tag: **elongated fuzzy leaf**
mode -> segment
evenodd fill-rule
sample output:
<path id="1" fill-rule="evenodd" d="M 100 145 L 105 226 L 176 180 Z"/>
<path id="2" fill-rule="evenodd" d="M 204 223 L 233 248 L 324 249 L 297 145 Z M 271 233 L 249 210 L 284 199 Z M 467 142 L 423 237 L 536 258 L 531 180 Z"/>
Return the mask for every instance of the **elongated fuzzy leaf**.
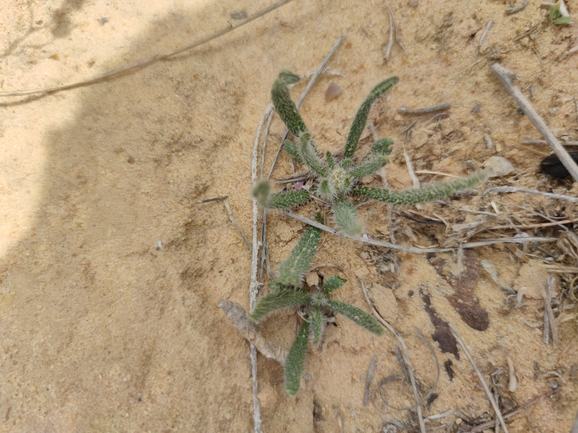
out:
<path id="1" fill-rule="evenodd" d="M 357 211 L 354 205 L 345 197 L 342 197 L 335 200 L 333 208 L 335 220 L 338 226 L 346 233 L 350 235 L 355 235 L 361 231 L 362 227 L 357 218 Z"/>
<path id="2" fill-rule="evenodd" d="M 470 187 L 485 178 L 485 173 L 479 172 L 467 177 L 423 187 L 418 189 L 399 191 L 365 187 L 357 187 L 352 190 L 354 194 L 374 199 L 379 201 L 397 205 L 409 205 L 426 202 L 438 199 L 444 198 L 460 190 Z"/>
<path id="3" fill-rule="evenodd" d="M 346 280 L 338 276 L 333 276 L 324 281 L 324 282 L 322 290 L 324 294 L 329 294 L 338 289 L 345 284 Z"/>
<path id="4" fill-rule="evenodd" d="M 311 226 L 307 228 L 302 237 L 292 251 L 288 260 L 281 264 L 277 281 L 282 284 L 289 285 L 293 285 L 298 287 L 301 285 L 304 274 L 310 269 L 313 258 L 318 248 L 321 235 L 321 230 Z"/>
<path id="5" fill-rule="evenodd" d="M 308 294 L 301 292 L 295 292 L 285 291 L 287 292 L 273 293 L 269 294 L 260 298 L 256 305 L 254 310 L 251 315 L 254 321 L 258 321 L 262 320 L 267 315 L 276 310 L 284 308 L 301 306 L 309 303 L 310 297 Z"/>
<path id="6" fill-rule="evenodd" d="M 296 75 L 288 71 L 281 71 L 271 90 L 272 101 L 275 109 L 284 123 L 292 134 L 297 137 L 298 136 L 307 129 L 294 103 L 291 99 L 287 85 L 298 82 L 300 78 Z"/>
<path id="7" fill-rule="evenodd" d="M 259 181 L 253 189 L 252 193 L 261 207 L 276 209 L 290 208 L 304 203 L 310 200 L 310 197 L 307 191 L 303 190 L 295 191 L 289 191 L 278 193 L 271 193 L 271 184 L 267 181 Z"/>
<path id="8" fill-rule="evenodd" d="M 328 167 L 332 170 L 335 168 L 335 162 L 332 154 L 330 153 L 332 152 L 327 151 L 326 154 L 326 159 Z"/>
<path id="9" fill-rule="evenodd" d="M 360 138 L 367 121 L 371 106 L 378 98 L 392 87 L 399 81 L 399 77 L 390 77 L 376 86 L 370 93 L 359 109 L 353 122 L 346 142 L 344 156 L 346 158 L 351 158 L 354 154 Z"/>
<path id="10" fill-rule="evenodd" d="M 337 313 L 341 314 L 368 330 L 378 335 L 382 335 L 384 331 L 381 325 L 368 313 L 352 305 L 334 300 L 329 300 L 328 302 L 331 309 L 332 309 Z"/>
<path id="11" fill-rule="evenodd" d="M 289 351 L 285 365 L 285 386 L 288 393 L 294 395 L 297 393 L 300 387 L 300 380 L 304 370 L 304 365 L 307 352 L 308 339 L 309 335 L 309 323 L 305 321 L 302 326 L 295 341 Z"/>
<path id="12" fill-rule="evenodd" d="M 327 168 L 325 164 L 321 158 L 311 139 L 311 136 L 309 132 L 305 131 L 299 136 L 300 144 L 300 157 L 313 171 L 322 176 L 327 176 Z"/>
<path id="13" fill-rule="evenodd" d="M 385 155 L 389 155 L 392 151 L 391 147 L 393 144 L 393 140 L 390 138 L 382 138 L 372 144 L 372 152 L 376 154 Z"/>
<path id="14" fill-rule="evenodd" d="M 313 336 L 313 340 L 314 344 L 318 343 L 321 337 L 323 330 L 323 314 L 320 309 L 316 308 L 310 318 L 311 327 Z"/>
<path id="15" fill-rule="evenodd" d="M 293 207 L 308 202 L 311 198 L 306 190 L 300 190 L 298 191 L 288 191 L 284 192 L 276 193 L 270 195 L 265 207 L 272 209 L 284 209 Z"/>
<path id="16" fill-rule="evenodd" d="M 304 164 L 300 156 L 300 152 L 299 151 L 292 141 L 288 140 L 284 140 L 284 147 L 285 151 L 287 151 L 295 163 L 302 165 Z"/>
<path id="17" fill-rule="evenodd" d="M 353 178 L 358 180 L 363 178 L 363 177 L 371 175 L 384 166 L 389 160 L 387 156 L 383 155 L 374 155 L 365 161 L 360 163 L 359 165 L 351 169 L 350 173 Z"/>

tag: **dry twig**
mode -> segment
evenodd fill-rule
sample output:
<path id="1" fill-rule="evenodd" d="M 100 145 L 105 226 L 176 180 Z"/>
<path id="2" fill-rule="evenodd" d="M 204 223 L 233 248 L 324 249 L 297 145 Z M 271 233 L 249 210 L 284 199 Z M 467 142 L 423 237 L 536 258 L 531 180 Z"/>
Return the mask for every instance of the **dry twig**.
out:
<path id="1" fill-rule="evenodd" d="M 369 298 L 364 284 L 362 280 L 360 280 L 360 284 L 367 303 L 376 319 L 394 335 L 398 340 L 402 349 L 403 359 L 407 368 L 407 371 L 412 387 L 416 404 L 415 406 L 417 414 L 421 432 L 425 433 L 426 431 L 424 420 L 421 411 L 421 404 L 418 393 L 416 380 L 415 379 L 413 366 L 409 358 L 405 342 L 399 333 L 386 321 L 382 318 L 373 305 Z"/>
<path id="2" fill-rule="evenodd" d="M 244 242 L 251 252 L 252 248 L 249 242 L 245 236 L 239 225 L 237 223 L 233 216 L 232 211 L 229 205 L 227 200 L 225 199 L 223 202 L 227 211 L 229 219 L 231 222 L 235 227 L 240 234 Z"/>
<path id="3" fill-rule="evenodd" d="M 508 186 L 502 187 L 493 187 L 485 190 L 483 194 L 485 194 L 488 192 L 513 192 L 529 194 L 534 195 L 538 195 L 543 196 L 549 198 L 562 200 L 567 201 L 574 203 L 578 203 L 578 198 L 574 197 L 557 194 L 543 192 L 535 190 L 531 190 L 519 188 Z"/>
<path id="4" fill-rule="evenodd" d="M 549 129 L 545 123 L 519 89 L 512 83 L 516 77 L 514 73 L 508 70 L 496 62 L 490 67 L 492 71 L 500 80 L 529 119 L 534 125 L 552 148 L 554 152 L 564 166 L 576 181 L 578 181 L 578 167 L 568 153 Z"/>
<path id="5" fill-rule="evenodd" d="M 505 433 L 508 433 L 508 429 L 505 423 L 504 419 L 498 406 L 495 401 L 491 392 L 487 384 L 482 375 L 465 344 L 453 324 L 449 323 L 450 330 L 460 345 L 466 356 L 470 362 L 476 373 L 496 414 Z"/>

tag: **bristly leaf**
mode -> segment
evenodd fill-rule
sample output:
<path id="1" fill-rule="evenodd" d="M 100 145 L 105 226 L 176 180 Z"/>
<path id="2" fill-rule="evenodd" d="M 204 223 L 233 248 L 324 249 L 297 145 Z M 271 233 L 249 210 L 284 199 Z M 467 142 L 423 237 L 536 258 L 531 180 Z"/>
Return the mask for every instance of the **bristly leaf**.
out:
<path id="1" fill-rule="evenodd" d="M 336 196 L 336 190 L 327 178 L 321 178 L 319 181 L 316 192 L 316 195 L 323 200 L 331 203 Z"/>
<path id="2" fill-rule="evenodd" d="M 300 144 L 299 145 L 300 157 L 313 171 L 322 176 L 327 176 L 327 169 L 317 150 L 313 144 L 310 133 L 306 131 L 301 133 L 299 137 Z"/>
<path id="3" fill-rule="evenodd" d="M 485 178 L 484 172 L 479 172 L 464 178 L 427 186 L 421 188 L 401 191 L 364 187 L 358 187 L 354 188 L 353 193 L 361 196 L 396 205 L 411 205 L 430 201 L 447 197 L 456 192 L 470 187 Z"/>
<path id="4" fill-rule="evenodd" d="M 389 160 L 387 156 L 380 154 L 373 156 L 351 169 L 350 173 L 353 178 L 357 180 L 362 179 L 363 177 L 371 175 L 384 166 Z"/>
<path id="5" fill-rule="evenodd" d="M 370 93 L 359 109 L 354 120 L 346 142 L 344 156 L 345 158 L 349 158 L 353 157 L 362 133 L 367 121 L 371 106 L 378 98 L 392 87 L 399 81 L 399 77 L 390 77 L 376 86 Z"/>
<path id="6" fill-rule="evenodd" d="M 360 309 L 352 305 L 334 300 L 329 300 L 328 302 L 331 309 L 338 313 L 343 315 L 368 330 L 378 335 L 382 335 L 384 331 L 380 324 L 371 315 Z"/>
<path id="7" fill-rule="evenodd" d="M 333 204 L 335 220 L 338 226 L 343 229 L 344 232 L 350 235 L 358 234 L 361 231 L 362 227 L 357 218 L 357 211 L 354 205 L 345 197 L 342 197 L 335 200 Z"/>
<path id="8" fill-rule="evenodd" d="M 311 199 L 307 191 L 303 190 L 295 191 L 289 191 L 278 193 L 271 193 L 271 186 L 269 182 L 264 180 L 258 182 L 253 189 L 252 193 L 259 204 L 263 207 L 273 209 L 281 209 L 290 208 L 305 203 Z"/>
<path id="9" fill-rule="evenodd" d="M 297 288 L 295 286 L 289 285 L 285 285 L 281 283 L 276 280 L 274 280 L 270 282 L 269 281 L 268 286 L 270 293 L 278 294 L 285 291 L 289 291 L 293 290 L 294 292 Z"/>
<path id="10" fill-rule="evenodd" d="M 383 138 L 373 143 L 371 148 L 373 153 L 383 155 L 389 155 L 392 151 L 391 147 L 393 144 L 393 140 L 390 138 Z"/>
<path id="11" fill-rule="evenodd" d="M 301 158 L 300 156 L 300 152 L 299 151 L 292 141 L 288 140 L 284 140 L 284 147 L 285 151 L 287 151 L 295 163 L 302 165 L 304 165 L 304 163 Z"/>
<path id="12" fill-rule="evenodd" d="M 297 137 L 298 136 L 307 129 L 295 105 L 290 96 L 287 85 L 298 82 L 300 78 L 289 71 L 282 70 L 279 74 L 278 78 L 275 82 L 271 91 L 272 101 L 275 109 L 284 123 L 292 134 Z"/>
<path id="13" fill-rule="evenodd" d="M 321 310 L 317 308 L 315 308 L 310 318 L 311 327 L 313 336 L 313 340 L 314 344 L 318 343 L 321 337 L 323 329 L 323 314 Z"/>
<path id="14" fill-rule="evenodd" d="M 310 269 L 313 258 L 318 248 L 321 235 L 321 230 L 311 226 L 307 228 L 302 237 L 292 251 L 288 260 L 281 264 L 277 281 L 283 284 L 288 285 L 301 286 L 302 280 L 305 273 Z"/>
<path id="15" fill-rule="evenodd" d="M 302 326 L 295 341 L 289 351 L 285 365 L 285 386 L 288 393 L 294 395 L 299 391 L 301 377 L 303 373 L 305 360 L 307 352 L 308 339 L 309 335 L 309 324 L 306 320 Z"/>
<path id="16" fill-rule="evenodd" d="M 343 286 L 347 280 L 344 279 L 338 276 L 333 276 L 325 280 L 321 291 L 327 295 L 338 289 Z"/>
<path id="17" fill-rule="evenodd" d="M 332 154 L 330 153 L 332 152 L 327 151 L 326 154 L 326 159 L 328 167 L 332 170 L 335 168 L 335 162 Z"/>
<path id="18" fill-rule="evenodd" d="M 284 308 L 301 306 L 309 303 L 310 295 L 302 292 L 295 292 L 285 291 L 287 292 L 273 293 L 269 294 L 260 298 L 251 315 L 252 319 L 259 322 L 261 320 L 270 313 L 276 310 Z"/>

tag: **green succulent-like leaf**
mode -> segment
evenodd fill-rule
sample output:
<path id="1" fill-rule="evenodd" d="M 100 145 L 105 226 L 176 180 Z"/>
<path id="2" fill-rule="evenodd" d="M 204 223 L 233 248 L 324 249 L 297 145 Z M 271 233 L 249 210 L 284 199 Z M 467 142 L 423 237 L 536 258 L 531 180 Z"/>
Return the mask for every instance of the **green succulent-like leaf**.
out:
<path id="1" fill-rule="evenodd" d="M 330 153 L 332 152 L 327 151 L 326 154 L 326 159 L 328 167 L 332 170 L 335 168 L 335 162 L 332 154 Z"/>
<path id="2" fill-rule="evenodd" d="M 321 310 L 317 308 L 315 308 L 310 318 L 310 324 L 313 336 L 313 340 L 314 344 L 318 343 L 321 337 L 323 330 L 323 314 Z"/>
<path id="3" fill-rule="evenodd" d="M 357 234 L 361 231 L 362 227 L 357 218 L 357 211 L 354 205 L 345 197 L 340 197 L 333 202 L 334 217 L 337 224 L 346 234 L 353 235 Z"/>
<path id="4" fill-rule="evenodd" d="M 391 147 L 393 144 L 393 140 L 390 138 L 382 138 L 372 144 L 372 152 L 376 154 L 383 155 L 389 155 L 392 151 Z"/>
<path id="5" fill-rule="evenodd" d="M 470 187 L 485 178 L 484 172 L 479 172 L 464 178 L 427 186 L 421 188 L 401 191 L 373 188 L 360 186 L 353 189 L 354 194 L 374 199 L 379 201 L 397 205 L 409 205 L 426 202 L 438 199 L 444 198 L 456 192 Z"/>
<path id="6" fill-rule="evenodd" d="M 307 304 L 309 303 L 310 297 L 308 294 L 301 292 L 297 292 L 285 291 L 287 292 L 273 293 L 264 296 L 260 298 L 251 315 L 252 319 L 256 321 L 259 321 L 275 310 L 291 307 L 296 307 Z"/>
<path id="7" fill-rule="evenodd" d="M 327 295 L 338 289 L 343 286 L 347 280 L 335 275 L 325 280 L 322 289 L 323 293 Z"/>
<path id="8" fill-rule="evenodd" d="M 344 156 L 346 158 L 350 158 L 354 155 L 357 145 L 367 121 L 368 116 L 372 105 L 378 98 L 392 87 L 399 81 L 399 77 L 390 77 L 377 85 L 370 93 L 359 109 L 353 122 L 346 142 Z"/>
<path id="9" fill-rule="evenodd" d="M 307 191 L 303 190 L 295 191 L 289 191 L 277 193 L 271 193 L 271 186 L 269 182 L 264 180 L 258 182 L 253 189 L 252 193 L 259 204 L 263 207 L 273 209 L 281 209 L 290 208 L 305 203 L 311 199 Z"/>
<path id="10" fill-rule="evenodd" d="M 288 260 L 281 264 L 277 280 L 280 284 L 299 286 L 301 285 L 304 274 L 310 269 L 313 258 L 318 248 L 321 235 L 321 230 L 317 228 L 310 226 L 305 231 L 302 237 L 292 251 Z"/>
<path id="11" fill-rule="evenodd" d="M 378 335 L 383 335 L 384 330 L 380 324 L 368 313 L 352 305 L 334 300 L 328 300 L 329 307 L 337 313 L 341 314 L 368 330 Z"/>
<path id="12" fill-rule="evenodd" d="M 297 393 L 300 387 L 300 382 L 304 369 L 305 360 L 307 352 L 308 339 L 309 335 L 309 324 L 306 320 L 302 326 L 295 341 L 289 351 L 285 365 L 285 386 L 288 393 L 294 395 Z"/>
<path id="13" fill-rule="evenodd" d="M 306 131 L 299 136 L 300 145 L 299 143 L 300 157 L 313 171 L 322 176 L 327 176 L 327 169 L 317 150 L 313 144 L 310 133 Z"/>
<path id="14" fill-rule="evenodd" d="M 372 156 L 368 159 L 350 170 L 350 173 L 353 178 L 357 180 L 362 179 L 363 177 L 371 175 L 381 168 L 386 165 L 389 160 L 387 156 L 381 154 L 377 154 Z"/>
<path id="15" fill-rule="evenodd" d="M 284 143 L 284 147 L 285 151 L 287 151 L 295 163 L 302 165 L 304 164 L 304 163 L 301 158 L 300 153 L 298 149 L 294 144 L 293 142 L 289 140 L 285 140 Z"/>
<path id="16" fill-rule="evenodd" d="M 307 202 L 311 199 L 307 191 L 303 190 L 297 191 L 289 191 L 278 193 L 271 194 L 267 203 L 265 207 L 273 209 L 284 209 L 289 208 L 303 204 Z"/>
<path id="17" fill-rule="evenodd" d="M 275 109 L 284 123 L 292 134 L 297 137 L 303 132 L 307 130 L 305 124 L 300 115 L 294 102 L 292 100 L 287 85 L 298 82 L 300 77 L 288 71 L 284 70 L 279 73 L 278 79 L 275 82 L 271 91 L 272 101 Z"/>

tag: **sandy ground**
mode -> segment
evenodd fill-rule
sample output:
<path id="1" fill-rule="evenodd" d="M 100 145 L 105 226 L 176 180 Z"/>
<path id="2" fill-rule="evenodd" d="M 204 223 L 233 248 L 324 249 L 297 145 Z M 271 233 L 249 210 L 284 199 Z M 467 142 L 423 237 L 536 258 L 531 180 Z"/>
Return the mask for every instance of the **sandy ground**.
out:
<path id="1" fill-rule="evenodd" d="M 382 59 L 388 35 L 388 13 L 381 2 L 296 0 L 271 14 L 193 51 L 101 83 L 39 97 L 2 98 L 0 113 L 0 432 L 253 432 L 249 348 L 216 305 L 223 298 L 249 306 L 250 254 L 220 202 L 200 204 L 201 200 L 225 195 L 242 230 L 251 235 L 251 153 L 257 125 L 269 101 L 270 86 L 282 67 L 303 75 L 313 72 L 341 34 L 346 38 L 329 65 L 333 74 L 321 77 L 301 110 L 321 149 L 338 151 L 359 104 L 376 82 L 395 74 L 401 81 L 371 114 L 380 136 L 390 136 L 397 142 L 386 178 L 393 188 L 411 187 L 401 146 L 410 118 L 395 114 L 400 106 L 422 107 L 451 101 L 451 116 L 437 126 L 422 117 L 406 147 L 417 169 L 464 175 L 494 155 L 505 156 L 515 167 L 514 173 L 495 182 L 576 195 L 571 183 L 548 180 L 536 169 L 547 148 L 520 144 L 539 135 L 490 72 L 488 63 L 497 60 L 517 73 L 526 96 L 531 83 L 535 106 L 556 133 L 577 140 L 578 57 L 562 54 L 577 43 L 577 26 L 555 27 L 545 23 L 546 12 L 533 0 L 519 14 L 505 15 L 506 1 L 390 1 L 406 52 L 395 46 L 389 63 Z M 489 382 L 491 373 L 508 365 L 497 345 L 507 348 L 520 384 L 515 392 L 505 390 L 506 373 L 500 374 L 502 408 L 506 411 L 558 389 L 507 423 L 511 432 L 568 432 L 578 405 L 576 322 L 561 323 L 558 349 L 542 343 L 542 327 L 527 326 L 543 319 L 541 292 L 548 272 L 538 254 L 526 265 L 501 245 L 477 248 L 464 256 L 461 278 L 456 277 L 456 258 L 453 254 L 415 255 L 374 249 L 326 235 L 315 263 L 341 266 L 351 279 L 337 298 L 367 309 L 356 280 L 363 277 L 379 310 L 405 337 L 418 379 L 427 391 L 435 382 L 436 369 L 430 353 L 414 332 L 418 328 L 432 344 L 442 368 L 435 398 L 423 408 L 426 416 L 456 410 L 448 419 L 463 423 L 492 419 L 493 412 L 465 355 L 450 341 L 443 345 L 435 323 L 454 322 Z M 77 81 L 185 45 L 267 5 L 241 1 L 5 1 L 0 19 L 1 91 L 28 89 Z M 281 366 L 259 357 L 259 380 L 264 432 L 379 432 L 389 420 L 417 426 L 412 414 L 383 407 L 380 397 L 363 407 L 366 373 L 372 356 L 379 358 L 371 390 L 380 380 L 402 373 L 394 355 L 394 337 L 375 337 L 340 318 L 327 332 L 321 351 L 310 349 L 306 377 L 296 399 L 286 396 Z M 398 243 L 432 246 L 451 237 L 451 223 L 470 222 L 476 216 L 430 204 L 419 207 L 420 214 L 450 218 L 450 228 L 425 226 L 394 214 Z M 521 212 L 514 204 L 560 215 L 576 215 L 575 204 L 491 195 L 471 206 L 484 211 Z M 287 256 L 303 229 L 300 223 L 272 213 L 269 228 L 273 268 Z M 287 348 L 294 338 L 295 314 L 287 311 L 266 321 L 262 332 Z M 506 294 L 479 266 L 482 259 L 493 262 L 504 284 L 531 292 L 521 308 L 507 308 Z M 367 233 L 389 240 L 388 207 L 377 205 L 366 222 Z M 408 384 L 392 381 L 382 387 L 390 404 L 401 407 L 413 404 Z M 332 80 L 344 90 L 342 95 L 326 104 L 323 93 Z M 453 199 L 454 206 L 465 206 L 484 190 Z M 275 148 L 284 126 L 275 118 L 271 131 Z M 287 156 L 283 155 L 276 178 L 291 174 Z M 478 55 L 481 34 L 490 18 L 494 22 Z M 397 275 L 384 253 L 396 259 L 401 269 Z M 535 25 L 533 36 L 513 39 Z M 442 179 L 420 173 L 423 182 Z M 310 217 L 315 209 L 305 207 L 299 212 Z M 298 95 L 306 85 L 300 82 L 293 91 Z M 488 148 L 484 135 L 491 137 L 494 147 Z"/>

